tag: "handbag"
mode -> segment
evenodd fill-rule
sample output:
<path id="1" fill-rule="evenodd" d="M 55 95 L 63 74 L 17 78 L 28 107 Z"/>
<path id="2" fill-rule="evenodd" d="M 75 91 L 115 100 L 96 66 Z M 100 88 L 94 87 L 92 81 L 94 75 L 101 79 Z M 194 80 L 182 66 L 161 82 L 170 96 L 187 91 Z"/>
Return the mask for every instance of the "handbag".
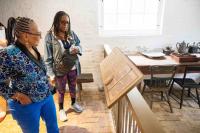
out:
<path id="1" fill-rule="evenodd" d="M 59 71 L 57 72 L 62 72 L 66 73 L 69 72 L 76 63 L 76 60 L 78 60 L 78 56 L 76 54 L 74 55 L 70 54 L 69 49 L 65 49 L 64 54 L 63 52 L 62 58 L 54 61 L 55 62 L 54 65 L 54 70 L 55 72 Z"/>
<path id="2" fill-rule="evenodd" d="M 56 87 L 54 87 L 56 86 L 52 87 L 51 92 L 53 96 L 56 92 Z"/>

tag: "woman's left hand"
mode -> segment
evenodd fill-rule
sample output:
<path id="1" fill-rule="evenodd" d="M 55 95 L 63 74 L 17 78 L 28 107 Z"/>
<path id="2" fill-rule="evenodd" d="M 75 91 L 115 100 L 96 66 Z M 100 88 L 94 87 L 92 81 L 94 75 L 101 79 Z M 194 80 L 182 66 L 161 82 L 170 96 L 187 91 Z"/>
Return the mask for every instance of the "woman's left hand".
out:
<path id="1" fill-rule="evenodd" d="M 71 48 L 71 52 L 69 53 L 73 54 L 77 54 L 79 51 L 79 50 L 76 46 L 72 46 Z"/>
<path id="2" fill-rule="evenodd" d="M 78 53 L 78 49 L 74 48 L 71 52 L 71 54 L 77 54 Z"/>
<path id="3" fill-rule="evenodd" d="M 18 100 L 22 105 L 26 105 L 32 103 L 31 99 L 26 95 L 22 93 L 20 93 Z"/>
<path id="4" fill-rule="evenodd" d="M 16 92 L 14 96 L 12 98 L 16 99 L 18 101 L 23 105 L 26 105 L 32 103 L 31 99 L 26 95 L 22 93 L 18 92 Z"/>

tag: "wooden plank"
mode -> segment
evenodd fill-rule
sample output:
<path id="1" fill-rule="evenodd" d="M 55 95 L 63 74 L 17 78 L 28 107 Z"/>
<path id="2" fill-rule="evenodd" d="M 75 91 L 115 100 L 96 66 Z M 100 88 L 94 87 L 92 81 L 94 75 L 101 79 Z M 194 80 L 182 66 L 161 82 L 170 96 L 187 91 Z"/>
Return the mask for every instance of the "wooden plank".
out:
<path id="1" fill-rule="evenodd" d="M 109 108 L 115 103 L 135 86 L 140 83 L 143 78 L 143 74 L 141 72 L 132 62 L 132 61 L 117 48 L 114 48 L 110 54 L 100 63 L 100 67 L 102 79 L 104 84 L 105 93 L 107 104 L 107 105 Z"/>

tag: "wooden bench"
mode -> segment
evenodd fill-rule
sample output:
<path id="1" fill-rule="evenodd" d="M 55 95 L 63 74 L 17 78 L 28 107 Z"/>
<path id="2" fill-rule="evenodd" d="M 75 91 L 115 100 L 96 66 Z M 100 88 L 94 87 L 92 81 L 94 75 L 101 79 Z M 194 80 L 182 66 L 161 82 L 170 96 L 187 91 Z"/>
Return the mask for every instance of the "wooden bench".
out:
<path id="1" fill-rule="evenodd" d="M 93 79 L 93 74 L 91 73 L 81 73 L 77 78 L 77 86 L 79 94 L 80 102 L 81 100 L 81 95 L 82 87 L 82 83 L 87 83 L 95 81 Z"/>

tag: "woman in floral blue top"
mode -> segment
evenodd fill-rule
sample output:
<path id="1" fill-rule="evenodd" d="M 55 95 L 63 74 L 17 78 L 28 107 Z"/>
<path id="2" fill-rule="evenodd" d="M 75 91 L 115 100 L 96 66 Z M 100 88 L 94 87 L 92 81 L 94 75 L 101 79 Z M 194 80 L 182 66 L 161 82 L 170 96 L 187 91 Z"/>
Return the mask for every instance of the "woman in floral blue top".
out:
<path id="1" fill-rule="evenodd" d="M 44 121 L 45 121 L 48 133 L 58 133 L 59 131 L 57 123 L 56 113 L 55 106 L 50 90 L 51 88 L 49 84 L 48 78 L 46 74 L 46 70 L 45 65 L 36 47 L 39 43 L 40 37 L 41 39 L 41 34 L 38 30 L 36 23 L 31 19 L 22 17 L 17 19 L 15 31 L 17 39 L 15 43 L 4 49 L 0 50 L 0 95 L 4 97 L 7 101 L 13 118 L 17 121 L 21 128 L 24 133 L 39 133 L 39 125 L 40 115 Z M 11 82 L 8 85 L 8 79 Z"/>

